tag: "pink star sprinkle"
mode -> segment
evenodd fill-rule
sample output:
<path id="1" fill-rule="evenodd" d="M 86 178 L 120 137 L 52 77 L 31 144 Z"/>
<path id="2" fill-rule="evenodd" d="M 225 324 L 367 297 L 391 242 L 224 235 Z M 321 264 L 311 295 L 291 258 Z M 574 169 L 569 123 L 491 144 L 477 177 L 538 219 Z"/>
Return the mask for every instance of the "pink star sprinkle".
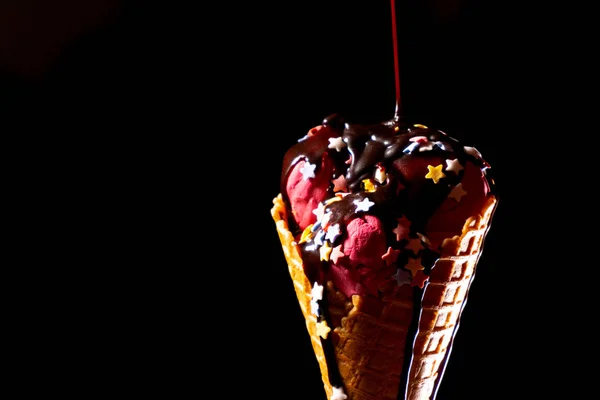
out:
<path id="1" fill-rule="evenodd" d="M 334 247 L 330 255 L 330 259 L 333 260 L 334 263 L 337 264 L 339 259 L 345 256 L 345 254 L 341 251 L 342 245 L 337 245 L 339 246 Z"/>

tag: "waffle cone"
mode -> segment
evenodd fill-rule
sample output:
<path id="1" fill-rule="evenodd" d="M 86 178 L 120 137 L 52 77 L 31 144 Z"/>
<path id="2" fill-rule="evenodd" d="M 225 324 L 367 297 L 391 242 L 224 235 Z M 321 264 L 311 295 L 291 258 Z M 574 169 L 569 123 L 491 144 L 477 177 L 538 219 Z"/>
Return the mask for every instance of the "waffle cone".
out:
<path id="1" fill-rule="evenodd" d="M 406 354 L 408 333 L 413 322 L 414 288 L 404 285 L 387 292 L 379 299 L 356 295 L 349 299 L 335 288 L 331 282 L 327 282 L 327 299 L 337 366 L 349 400 L 396 400 L 403 397 L 398 395 Z M 406 400 L 432 400 L 444 367 L 475 270 L 496 202 L 492 196 L 487 202 L 480 213 L 468 219 L 461 234 L 443 242 L 441 256 L 433 268 L 423 294 L 417 335 L 412 346 L 412 358 L 407 386 Z M 327 398 L 331 399 L 333 390 L 321 338 L 316 332 L 317 319 L 311 312 L 311 285 L 304 273 L 303 264 L 297 244 L 292 234 L 288 229 L 285 206 L 280 195 L 275 198 L 271 213 L 275 222 L 284 253 L 320 369 Z"/>
<path id="2" fill-rule="evenodd" d="M 290 275 L 293 281 L 294 287 L 299 303 L 300 307 L 305 318 L 306 326 L 308 330 L 315 355 L 319 364 L 326 393 L 329 400 L 332 395 L 332 387 L 329 380 L 328 368 L 320 337 L 317 333 L 317 319 L 315 315 L 311 314 L 311 305 L 310 307 L 312 285 L 305 275 L 303 267 L 303 263 L 295 240 L 288 228 L 285 206 L 280 195 L 274 199 L 274 205 L 271 211 L 272 216 L 275 221 L 279 237 L 282 244 L 282 248 L 287 262 Z"/>

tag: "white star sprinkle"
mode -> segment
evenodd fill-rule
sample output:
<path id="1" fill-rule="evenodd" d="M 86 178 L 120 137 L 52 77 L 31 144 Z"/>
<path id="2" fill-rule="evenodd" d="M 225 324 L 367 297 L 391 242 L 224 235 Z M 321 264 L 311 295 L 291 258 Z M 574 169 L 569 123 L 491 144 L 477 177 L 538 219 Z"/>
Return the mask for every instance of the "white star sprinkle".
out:
<path id="1" fill-rule="evenodd" d="M 346 148 L 346 144 L 343 140 L 342 137 L 338 137 L 336 138 L 330 138 L 328 139 L 329 143 L 328 148 L 332 149 L 336 149 L 339 153 L 345 146 Z"/>
<path id="2" fill-rule="evenodd" d="M 300 170 L 303 176 L 304 180 L 309 180 L 307 179 L 312 178 L 316 177 L 314 172 L 316 168 L 316 164 L 312 164 L 308 162 L 306 162 L 302 167 Z"/>
<path id="3" fill-rule="evenodd" d="M 462 183 L 458 183 L 452 190 L 448 196 L 450 198 L 454 198 L 459 203 L 462 197 L 468 193 L 462 188 Z"/>
<path id="4" fill-rule="evenodd" d="M 371 201 L 367 198 L 365 198 L 361 201 L 355 200 L 354 203 L 357 207 L 356 208 L 356 212 L 363 211 L 368 211 L 370 207 L 374 205 L 375 203 Z"/>
<path id="5" fill-rule="evenodd" d="M 339 224 L 335 224 L 328 227 L 325 239 L 328 240 L 332 243 L 334 243 L 335 239 L 340 235 L 340 228 Z"/>
<path id="6" fill-rule="evenodd" d="M 313 301 L 322 300 L 324 286 L 318 284 L 318 282 L 315 282 L 313 287 L 311 291 L 311 296 Z"/>
<path id="7" fill-rule="evenodd" d="M 333 387 L 333 391 L 332 396 L 330 400 L 345 400 L 347 399 L 347 395 L 344 392 L 343 388 L 341 388 Z"/>
<path id="8" fill-rule="evenodd" d="M 322 219 L 323 216 L 325 211 L 325 206 L 323 203 L 319 203 L 317 207 L 311 212 L 316 215 L 318 221 Z"/>
<path id="9" fill-rule="evenodd" d="M 463 167 L 458 160 L 459 159 L 452 159 L 454 160 L 447 159 L 446 162 L 446 171 L 449 172 L 454 172 L 456 175 L 460 171 L 464 169 Z"/>

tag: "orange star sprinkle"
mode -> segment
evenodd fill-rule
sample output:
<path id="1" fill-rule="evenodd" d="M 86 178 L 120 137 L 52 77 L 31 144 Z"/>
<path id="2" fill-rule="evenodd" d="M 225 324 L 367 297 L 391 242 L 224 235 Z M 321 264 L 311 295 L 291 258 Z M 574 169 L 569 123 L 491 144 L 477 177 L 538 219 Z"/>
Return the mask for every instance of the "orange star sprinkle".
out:
<path id="1" fill-rule="evenodd" d="M 316 325 L 317 331 L 317 335 L 323 338 L 323 339 L 327 339 L 328 334 L 331 330 L 326 321 L 321 321 L 323 322 L 318 322 Z"/>
<path id="2" fill-rule="evenodd" d="M 425 283 L 429 278 L 428 276 L 423 273 L 423 271 L 419 270 L 415 275 L 410 285 L 411 286 L 418 286 L 419 288 L 423 288 L 425 284 Z"/>
<path id="3" fill-rule="evenodd" d="M 386 253 L 382 255 L 382 259 L 385 260 L 387 267 L 395 262 L 396 262 L 398 256 L 400 252 L 400 250 L 394 249 L 392 247 L 388 247 L 388 249 Z"/>
<path id="4" fill-rule="evenodd" d="M 344 175 L 340 175 L 338 178 L 331 180 L 334 186 L 333 191 L 334 193 L 339 191 L 346 192 L 347 190 L 347 183 Z"/>
<path id="5" fill-rule="evenodd" d="M 404 267 L 409 270 L 410 270 L 414 278 L 415 274 L 416 276 L 417 271 L 424 270 L 424 268 L 421 264 L 421 259 L 419 258 L 413 259 L 415 258 L 409 258 L 408 264 Z"/>
<path id="6" fill-rule="evenodd" d="M 446 176 L 442 171 L 443 165 L 441 164 L 435 167 L 428 165 L 427 167 L 429 171 L 426 175 L 425 178 L 432 179 L 436 185 L 438 183 L 440 179 L 444 178 Z"/>

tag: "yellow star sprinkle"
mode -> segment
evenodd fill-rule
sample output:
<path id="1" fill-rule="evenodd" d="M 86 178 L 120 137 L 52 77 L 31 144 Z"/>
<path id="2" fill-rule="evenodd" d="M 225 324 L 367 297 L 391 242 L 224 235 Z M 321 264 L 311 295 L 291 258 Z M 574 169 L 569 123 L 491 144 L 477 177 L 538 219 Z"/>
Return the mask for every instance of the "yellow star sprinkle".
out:
<path id="1" fill-rule="evenodd" d="M 306 227 L 304 231 L 302 233 L 299 243 L 304 243 L 313 238 L 313 234 L 312 229 L 314 225 L 315 224 L 310 224 L 310 225 Z"/>
<path id="2" fill-rule="evenodd" d="M 323 322 L 318 322 L 316 326 L 317 330 L 317 335 L 323 338 L 323 339 L 327 339 L 328 333 L 332 330 L 328 326 L 326 321 L 321 321 Z"/>
<path id="3" fill-rule="evenodd" d="M 321 246 L 320 251 L 320 260 L 323 261 L 329 261 L 329 258 L 332 251 L 332 248 L 327 241 Z"/>
<path id="4" fill-rule="evenodd" d="M 364 186 L 365 191 L 368 192 L 375 192 L 375 187 L 372 180 L 370 179 L 363 179 L 362 182 Z"/>
<path id="5" fill-rule="evenodd" d="M 443 165 L 441 164 L 435 167 L 428 165 L 427 167 L 429 171 L 426 175 L 425 178 L 432 179 L 436 185 L 438 183 L 440 179 L 441 179 L 447 176 L 442 172 Z"/>

